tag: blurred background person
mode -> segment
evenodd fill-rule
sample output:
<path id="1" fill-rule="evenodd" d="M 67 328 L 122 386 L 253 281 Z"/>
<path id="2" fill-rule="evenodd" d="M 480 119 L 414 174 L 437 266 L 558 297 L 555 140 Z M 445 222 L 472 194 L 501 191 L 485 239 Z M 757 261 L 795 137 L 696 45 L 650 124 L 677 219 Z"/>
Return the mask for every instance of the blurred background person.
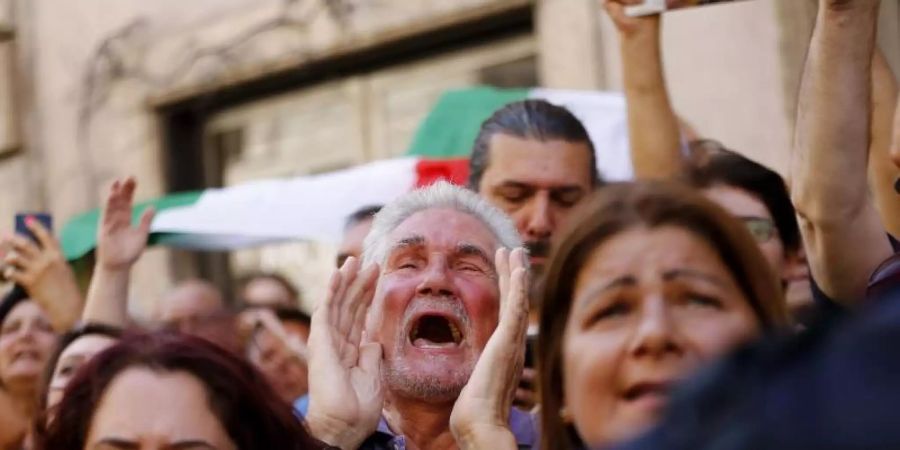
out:
<path id="1" fill-rule="evenodd" d="M 310 331 L 311 321 L 309 316 L 297 309 L 282 308 L 274 310 L 274 316 L 270 318 L 260 318 L 247 346 L 247 357 L 266 378 L 280 397 L 287 403 L 292 404 L 308 393 L 308 373 L 305 348 Z"/>
<path id="2" fill-rule="evenodd" d="M 237 316 L 228 308 L 220 291 L 216 286 L 207 281 L 199 279 L 191 279 L 180 283 L 162 298 L 158 306 L 159 310 L 158 320 L 160 325 L 166 329 L 201 337 L 237 353 L 242 353 L 243 346 L 238 330 Z"/>
<path id="3" fill-rule="evenodd" d="M 20 422 L 30 424 L 39 411 L 38 399 L 41 388 L 41 377 L 45 369 L 58 335 L 72 327 L 80 315 L 83 300 L 76 283 L 74 275 L 62 255 L 58 242 L 38 220 L 25 220 L 32 237 L 17 235 L 3 238 L 0 247 L 4 249 L 2 270 L 5 278 L 17 284 L 5 294 L 0 304 L 0 389 L 10 401 Z M 25 439 L 26 428 L 10 434 L 17 435 L 12 445 L 22 445 Z"/>
<path id="4" fill-rule="evenodd" d="M 361 208 L 350 215 L 346 220 L 342 240 L 338 248 L 338 252 L 336 260 L 336 267 L 341 267 L 348 257 L 352 256 L 358 258 L 362 255 L 364 238 L 368 235 L 374 216 L 382 209 L 383 205 L 374 205 Z"/>
<path id="5" fill-rule="evenodd" d="M 122 337 L 122 329 L 100 324 L 86 324 L 69 331 L 60 336 L 53 352 L 49 358 L 43 378 L 44 386 L 40 393 L 41 410 L 53 409 L 59 402 L 68 383 L 81 367 L 102 351 L 114 345 Z"/>
<path id="6" fill-rule="evenodd" d="M 276 309 L 281 308 L 297 308 L 301 301 L 300 290 L 284 276 L 274 272 L 252 272 L 241 277 L 238 281 L 236 290 L 240 304 L 245 308 L 263 307 Z"/>

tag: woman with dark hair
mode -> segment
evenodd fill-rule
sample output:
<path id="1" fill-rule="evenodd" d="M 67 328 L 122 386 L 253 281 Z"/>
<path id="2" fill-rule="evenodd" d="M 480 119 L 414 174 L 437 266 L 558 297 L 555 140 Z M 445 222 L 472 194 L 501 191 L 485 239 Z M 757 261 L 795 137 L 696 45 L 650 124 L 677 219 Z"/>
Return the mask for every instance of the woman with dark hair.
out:
<path id="1" fill-rule="evenodd" d="M 114 345 L 122 335 L 122 329 L 104 324 L 86 324 L 63 334 L 58 340 L 56 348 L 48 361 L 43 379 L 44 385 L 39 399 L 42 410 L 51 409 L 58 404 L 67 385 L 78 369 L 99 353 Z"/>
<path id="2" fill-rule="evenodd" d="M 79 370 L 70 382 L 45 433 L 36 440 L 36 449 L 142 449 L 177 448 L 229 450 L 318 449 L 327 448 L 310 436 L 299 419 L 294 416 L 289 406 L 283 403 L 255 369 L 237 356 L 199 338 L 162 333 L 126 336 L 117 344 L 98 355 Z"/>
<path id="3" fill-rule="evenodd" d="M 538 390 L 541 407 L 541 446 L 543 450 L 597 448 L 621 442 L 639 434 L 660 417 L 674 385 L 711 360 L 763 334 L 787 329 L 789 321 L 781 289 L 746 227 L 715 204 L 692 189 L 674 184 L 637 183 L 608 186 L 580 205 L 561 242 L 555 247 L 546 270 L 541 298 L 540 329 L 537 345 Z M 455 422 L 460 430 L 490 429 L 472 424 L 500 424 L 501 401 L 495 407 Z M 516 361 L 481 358 L 469 383 L 478 386 L 496 374 L 478 367 L 506 367 Z M 489 443 L 502 441 L 496 434 L 482 439 L 469 439 L 465 448 L 496 448 Z M 490 395 L 474 391 L 462 395 L 486 397 Z M 515 350 L 517 343 L 510 339 L 508 347 Z M 498 330 L 511 326 L 501 321 Z M 517 355 L 514 351 L 493 354 Z M 515 385 L 514 372 L 508 384 Z"/>
<path id="4" fill-rule="evenodd" d="M 0 389 L 7 398 L 21 424 L 28 424 L 38 410 L 37 399 L 40 386 L 40 380 L 57 335 L 43 309 L 20 287 L 15 287 L 0 301 Z M 17 431 L 5 438 L 9 442 L 0 442 L 0 446 L 9 445 L 14 448 L 20 446 L 26 435 L 26 427 L 18 427 Z"/>
<path id="5" fill-rule="evenodd" d="M 705 139 L 691 142 L 689 146 L 692 161 L 683 177 L 688 184 L 701 190 L 705 196 L 721 206 L 744 223 L 750 231 L 774 272 L 782 281 L 788 306 L 797 322 L 807 322 L 813 312 L 812 294 L 799 226 L 786 184 L 779 174 L 733 151 L 727 149 L 717 141 Z"/>

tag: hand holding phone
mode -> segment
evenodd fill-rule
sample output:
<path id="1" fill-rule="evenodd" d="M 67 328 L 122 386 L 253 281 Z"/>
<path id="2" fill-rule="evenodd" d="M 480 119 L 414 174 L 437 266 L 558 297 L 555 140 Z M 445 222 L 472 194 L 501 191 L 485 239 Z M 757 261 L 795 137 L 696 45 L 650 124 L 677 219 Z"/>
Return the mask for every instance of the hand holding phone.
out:
<path id="1" fill-rule="evenodd" d="M 48 232 L 52 232 L 52 215 L 45 213 L 17 213 L 15 216 L 15 221 L 14 225 L 15 229 L 15 233 L 27 237 L 36 243 L 40 245 L 40 241 L 29 228 L 28 225 L 29 220 L 35 220 L 41 223 Z"/>

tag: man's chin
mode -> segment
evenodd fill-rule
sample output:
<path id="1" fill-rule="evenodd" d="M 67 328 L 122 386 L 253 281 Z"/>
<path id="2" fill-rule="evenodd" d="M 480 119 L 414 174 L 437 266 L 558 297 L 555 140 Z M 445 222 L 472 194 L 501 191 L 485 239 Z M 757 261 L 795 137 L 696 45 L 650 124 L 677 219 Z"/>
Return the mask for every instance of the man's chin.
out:
<path id="1" fill-rule="evenodd" d="M 404 397 L 437 403 L 455 401 L 462 389 L 468 381 L 474 365 L 447 355 L 433 355 L 423 358 L 419 355 L 407 355 L 407 358 L 384 365 L 384 375 L 386 386 L 389 390 Z"/>

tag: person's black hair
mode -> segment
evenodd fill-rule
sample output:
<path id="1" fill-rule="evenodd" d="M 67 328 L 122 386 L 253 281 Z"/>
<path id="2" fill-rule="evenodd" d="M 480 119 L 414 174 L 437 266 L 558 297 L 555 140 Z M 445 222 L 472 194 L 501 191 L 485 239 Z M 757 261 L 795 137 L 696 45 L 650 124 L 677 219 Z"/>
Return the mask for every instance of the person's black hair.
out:
<path id="1" fill-rule="evenodd" d="M 777 173 L 733 151 L 727 149 L 714 141 L 703 140 L 690 143 L 692 149 L 702 147 L 705 154 L 700 158 L 687 170 L 687 182 L 700 189 L 721 185 L 737 188 L 746 192 L 757 198 L 764 204 L 771 215 L 785 249 L 789 252 L 798 252 L 802 245 L 798 223 L 786 184 L 781 176 Z M 715 143 L 720 147 L 710 152 L 709 147 Z"/>
<path id="2" fill-rule="evenodd" d="M 1 328 L 9 313 L 19 304 L 30 299 L 30 297 L 23 287 L 14 284 L 14 287 L 7 292 L 3 297 L 2 301 L 0 301 L 0 326 Z"/>
<path id="3" fill-rule="evenodd" d="M 352 213 L 346 218 L 344 228 L 345 231 L 358 224 L 366 220 L 370 220 L 382 209 L 384 205 L 369 205 L 367 206 L 363 206 Z"/>
<path id="4" fill-rule="evenodd" d="M 479 190 L 482 177 L 490 162 L 490 142 L 494 135 L 500 134 L 541 141 L 560 140 L 587 144 L 590 154 L 590 177 L 592 187 L 598 186 L 601 182 L 596 166 L 596 153 L 592 142 L 583 124 L 567 109 L 542 100 L 530 99 L 507 104 L 482 123 L 470 156 L 468 187 L 475 191 Z"/>

